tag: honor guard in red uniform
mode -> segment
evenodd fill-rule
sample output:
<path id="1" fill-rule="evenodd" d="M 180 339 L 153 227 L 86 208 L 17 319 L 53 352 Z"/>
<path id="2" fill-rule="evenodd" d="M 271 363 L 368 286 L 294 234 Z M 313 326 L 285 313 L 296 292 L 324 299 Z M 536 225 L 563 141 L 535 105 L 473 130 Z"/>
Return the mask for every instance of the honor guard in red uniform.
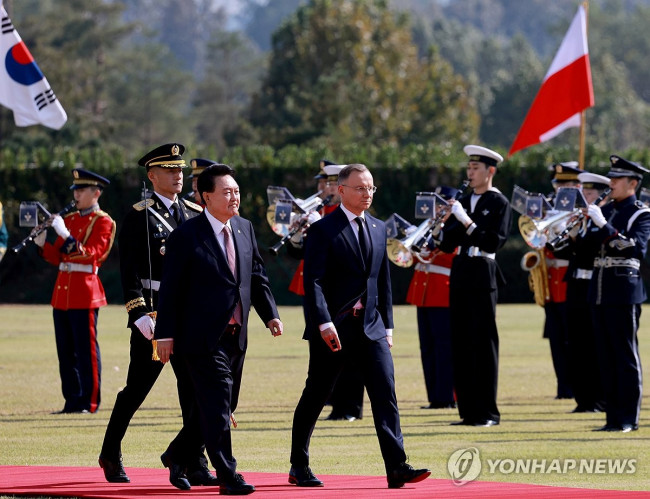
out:
<path id="1" fill-rule="evenodd" d="M 455 253 L 445 253 L 436 247 L 431 250 L 418 254 L 414 274 L 409 287 L 406 299 L 408 303 L 416 306 L 421 358 L 429 405 L 422 407 L 428 409 L 456 408 L 454 391 L 449 306 L 449 282 L 451 266 Z M 459 190 L 445 186 L 440 186 L 434 191 L 445 199 L 454 199 Z"/>
<path id="2" fill-rule="evenodd" d="M 153 193 L 138 203 L 126 214 L 118 238 L 121 278 L 125 304 L 128 315 L 128 326 L 131 330 L 130 341 L 130 360 L 125 387 L 119 392 L 106 430 L 99 460 L 107 482 L 130 482 L 122 464 L 121 444 L 132 418 L 152 388 L 164 366 L 160 361 L 152 359 L 153 349 L 152 341 L 158 304 L 158 295 L 167 240 L 172 232 L 187 219 L 197 216 L 203 210 L 197 204 L 178 198 L 183 189 L 184 145 L 173 143 L 157 147 L 139 160 L 153 186 Z M 172 357 L 171 364 L 177 379 L 179 398 L 185 426 L 160 458 L 170 470 L 170 483 L 180 489 L 187 490 L 193 485 L 216 485 L 216 479 L 208 470 L 198 421 L 192 418 L 199 415 L 190 413 L 193 397 L 191 383 L 183 366 Z"/>
<path id="3" fill-rule="evenodd" d="M 567 291 L 567 283 L 565 277 L 569 264 L 571 250 L 565 247 L 557 251 L 544 250 L 546 261 L 549 297 L 544 307 L 545 311 L 545 320 L 543 336 L 549 340 L 552 360 L 557 382 L 556 391 L 556 399 L 562 399 L 574 398 L 570 378 L 570 369 L 568 363 L 568 330 L 566 301 Z M 562 187 L 580 187 L 578 176 L 582 171 L 576 162 L 565 162 L 552 165 L 553 175 L 552 184 L 555 192 Z"/>
<path id="4" fill-rule="evenodd" d="M 56 231 L 58 237 L 53 244 L 45 241 L 46 230 L 33 240 L 39 247 L 39 253 L 49 263 L 58 266 L 59 270 L 52 297 L 54 324 L 60 376 L 65 404 L 60 413 L 96 412 L 100 406 L 101 366 L 100 350 L 97 337 L 98 308 L 107 304 L 103 287 L 98 275 L 98 269 L 106 259 L 113 244 L 115 233 L 115 223 L 108 214 L 100 210 L 98 200 L 106 186 L 110 184 L 109 180 L 92 172 L 79 168 L 73 170 L 73 193 L 77 210 L 65 216 L 53 215 L 47 223 Z"/>

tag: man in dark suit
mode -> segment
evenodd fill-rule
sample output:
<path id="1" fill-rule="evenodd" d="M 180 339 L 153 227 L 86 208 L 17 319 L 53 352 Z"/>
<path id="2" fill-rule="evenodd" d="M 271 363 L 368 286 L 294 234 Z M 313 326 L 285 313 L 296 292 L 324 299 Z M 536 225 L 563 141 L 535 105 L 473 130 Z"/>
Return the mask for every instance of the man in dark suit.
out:
<path id="1" fill-rule="evenodd" d="M 202 214 L 188 221 L 170 236 L 167 246 L 167 253 L 160 290 L 160 305 L 155 332 L 160 360 L 165 362 L 174 357 L 183 362 L 189 374 L 195 406 L 200 416 L 200 426 L 210 461 L 216 469 L 222 495 L 247 495 L 255 490 L 236 470 L 236 460 L 232 454 L 230 427 L 231 417 L 237 406 L 247 342 L 247 324 L 251 304 L 275 337 L 280 335 L 283 329 L 250 221 L 239 217 L 240 192 L 232 170 L 228 165 L 216 164 L 206 168 L 199 176 L 197 184 L 199 193 L 206 207 Z"/>
<path id="2" fill-rule="evenodd" d="M 443 231 L 440 247 L 445 252 L 459 251 L 451 266 L 450 283 L 450 301 L 453 374 L 459 412 L 461 420 L 452 424 L 487 427 L 498 425 L 501 420 L 497 404 L 498 356 L 499 342 L 496 318 L 497 288 L 504 280 L 495 260 L 495 253 L 505 242 L 509 233 L 511 218 L 511 210 L 509 202 L 499 190 L 491 185 L 497 170 L 497 164 L 504 159 L 497 153 L 481 146 L 466 145 L 464 151 L 468 156 L 467 177 L 473 192 L 453 202 Z"/>
<path id="3" fill-rule="evenodd" d="M 606 412 L 606 424 L 596 431 L 619 432 L 627 433 L 638 429 L 642 397 L 642 373 L 637 336 L 642 304 L 647 297 L 640 271 L 641 262 L 645 256 L 650 235 L 650 209 L 636 199 L 635 193 L 648 169 L 634 162 L 612 154 L 610 158 L 611 166 L 607 176 L 610 180 L 610 198 L 614 201 L 601 208 L 591 203 L 586 210 L 591 221 L 584 236 L 585 245 L 597 251 L 587 299 L 591 302 L 597 353 L 604 385 Z"/>
<path id="4" fill-rule="evenodd" d="M 395 390 L 393 361 L 390 352 L 393 325 L 391 285 L 386 247 L 386 232 L 384 223 L 368 214 L 374 192 L 373 177 L 364 165 L 352 164 L 340 171 L 337 183 L 342 203 L 334 212 L 311 225 L 306 238 L 304 275 L 306 326 L 303 338 L 309 341 L 310 358 L 306 385 L 294 413 L 291 448 L 289 482 L 301 486 L 323 486 L 322 482 L 309 469 L 309 442 L 317 420 L 334 385 L 345 365 L 352 363 L 359 365 L 369 397 L 390 489 L 425 479 L 431 472 L 425 469 L 416 470 L 406 463 Z"/>
<path id="5" fill-rule="evenodd" d="M 124 218 L 118 240 L 122 288 L 131 331 L 130 344 L 130 360 L 125 387 L 118 393 L 105 434 L 99 461 L 108 482 L 130 482 L 122 465 L 121 444 L 132 418 L 149 393 L 163 368 L 163 364 L 152 359 L 152 340 L 156 314 L 158 309 L 158 294 L 167 239 L 180 224 L 202 212 L 201 206 L 178 198 L 183 186 L 184 145 L 175 143 L 158 146 L 139 160 L 153 186 L 153 194 L 134 205 Z M 170 482 L 179 489 L 189 489 L 191 485 L 215 485 L 216 477 L 209 473 L 197 424 L 191 424 L 189 410 L 192 399 L 184 395 L 185 390 L 179 390 L 179 400 L 186 425 L 161 457 L 164 465 L 170 469 Z M 182 365 L 171 362 L 180 388 L 189 382 Z"/>

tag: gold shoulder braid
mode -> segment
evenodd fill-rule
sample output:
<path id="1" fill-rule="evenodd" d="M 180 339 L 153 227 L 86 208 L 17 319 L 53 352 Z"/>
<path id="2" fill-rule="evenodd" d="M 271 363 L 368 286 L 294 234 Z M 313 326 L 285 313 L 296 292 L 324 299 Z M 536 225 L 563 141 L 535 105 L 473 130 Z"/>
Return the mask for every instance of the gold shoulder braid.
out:
<path id="1" fill-rule="evenodd" d="M 194 211 L 198 212 L 202 212 L 203 210 L 203 208 L 199 205 L 195 203 L 188 200 L 184 199 L 183 202 L 186 206 Z"/>
<path id="2" fill-rule="evenodd" d="M 143 200 L 133 205 L 133 208 L 138 211 L 141 211 L 153 205 L 154 204 L 154 200 L 150 198 L 149 199 Z"/>

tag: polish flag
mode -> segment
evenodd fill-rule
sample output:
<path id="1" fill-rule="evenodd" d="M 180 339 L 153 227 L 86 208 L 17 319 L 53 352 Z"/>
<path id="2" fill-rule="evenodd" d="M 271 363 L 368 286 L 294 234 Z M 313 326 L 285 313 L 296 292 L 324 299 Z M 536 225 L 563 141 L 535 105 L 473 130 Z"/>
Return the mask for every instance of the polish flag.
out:
<path id="1" fill-rule="evenodd" d="M 594 105 L 594 99 L 587 41 L 586 9 L 581 5 L 571 24 L 532 104 L 509 152 L 509 156 L 522 149 L 551 139 L 568 128 L 581 126 L 581 112 Z"/>
<path id="2" fill-rule="evenodd" d="M 5 9 L 0 0 L 0 103 L 13 111 L 15 124 L 20 127 L 41 124 L 54 129 L 59 129 L 67 122 L 67 115 L 33 57 L 15 29 Z"/>

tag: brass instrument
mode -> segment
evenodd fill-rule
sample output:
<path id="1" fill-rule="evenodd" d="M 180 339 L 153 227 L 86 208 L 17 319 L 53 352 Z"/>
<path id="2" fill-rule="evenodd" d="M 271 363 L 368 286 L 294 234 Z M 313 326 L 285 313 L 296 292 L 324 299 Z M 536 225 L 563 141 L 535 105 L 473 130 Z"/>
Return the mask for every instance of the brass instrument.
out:
<path id="1" fill-rule="evenodd" d="M 33 228 L 29 235 L 11 249 L 15 253 L 17 253 L 23 249 L 28 243 L 33 241 L 35 238 L 49 227 L 49 222 L 51 217 L 47 212 L 48 217 L 45 221 Z M 60 216 L 64 216 L 72 211 L 76 208 L 76 201 L 73 200 L 60 211 L 57 214 Z"/>
<path id="2" fill-rule="evenodd" d="M 301 217 L 298 223 L 294 225 L 292 229 L 288 233 L 284 235 L 280 241 L 273 246 L 269 248 L 269 252 L 274 255 L 277 255 L 281 247 L 294 235 L 299 231 L 303 229 L 307 222 L 305 217 Z M 309 207 L 309 209 L 305 211 L 305 215 L 315 211 L 319 211 L 331 201 L 332 194 L 324 199 L 314 198 L 318 200 L 318 204 L 311 203 L 308 205 L 303 205 Z"/>
<path id="3" fill-rule="evenodd" d="M 283 197 L 278 197 L 270 203 L 266 213 L 267 222 L 275 234 L 284 237 L 291 231 L 292 222 L 296 215 L 310 213 L 320 208 L 323 200 L 319 197 L 322 192 L 321 190 L 304 200 L 294 198 L 286 188 L 270 186 L 267 190 L 275 189 L 283 192 Z M 277 223 L 276 218 L 277 200 L 285 200 L 293 204 L 293 209 L 291 219 L 286 221 L 286 223 Z"/>
<path id="4" fill-rule="evenodd" d="M 548 280 L 548 270 L 544 253 L 541 249 L 537 249 L 524 254 L 520 263 L 522 269 L 529 272 L 528 280 L 530 289 L 533 293 L 536 304 L 543 307 L 550 298 L 550 292 Z"/>
<path id="5" fill-rule="evenodd" d="M 397 266 L 406 268 L 412 266 L 414 261 L 413 257 L 414 255 L 413 245 L 421 241 L 431 228 L 435 220 L 434 218 L 428 218 L 421 223 L 417 228 L 411 230 L 409 234 L 403 239 L 387 238 L 387 250 L 388 258 Z"/>

